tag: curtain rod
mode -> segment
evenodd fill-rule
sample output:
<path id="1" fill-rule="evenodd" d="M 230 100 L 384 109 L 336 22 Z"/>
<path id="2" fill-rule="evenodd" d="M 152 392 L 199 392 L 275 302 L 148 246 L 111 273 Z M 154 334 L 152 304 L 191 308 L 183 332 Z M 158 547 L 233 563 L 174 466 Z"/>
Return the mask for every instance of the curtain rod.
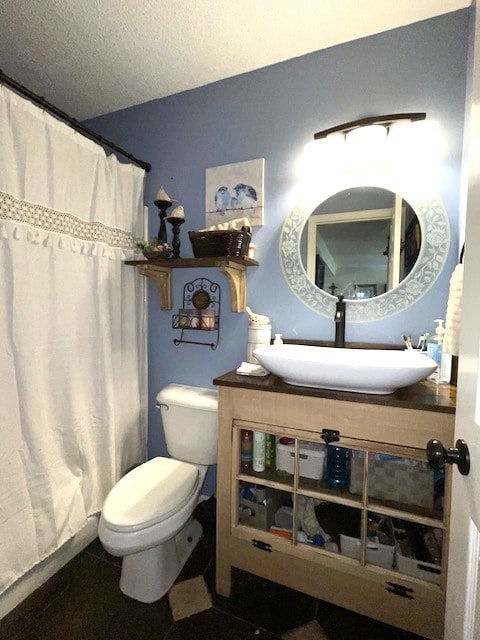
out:
<path id="1" fill-rule="evenodd" d="M 151 169 L 151 164 L 138 159 L 136 157 L 81 123 L 71 116 L 64 112 L 41 96 L 40 96 L 7 75 L 0 69 L 0 82 L 4 83 L 39 106 L 68 123 L 71 127 L 125 157 L 142 168 L 148 173 Z"/>

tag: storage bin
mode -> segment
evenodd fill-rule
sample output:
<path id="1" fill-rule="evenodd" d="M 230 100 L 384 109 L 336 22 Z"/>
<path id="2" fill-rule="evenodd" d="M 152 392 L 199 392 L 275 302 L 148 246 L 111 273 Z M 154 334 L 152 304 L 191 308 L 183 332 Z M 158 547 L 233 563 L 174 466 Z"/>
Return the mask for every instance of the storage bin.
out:
<path id="1" fill-rule="evenodd" d="M 375 454 L 370 458 L 368 477 L 369 497 L 374 499 L 394 501 L 398 503 L 433 509 L 434 493 L 434 472 L 426 463 L 406 458 L 388 456 L 380 454 Z M 350 470 L 350 492 L 354 494 L 361 494 L 363 489 L 363 469 L 365 452 L 361 451 L 352 451 Z"/>
<path id="2" fill-rule="evenodd" d="M 326 446 L 321 443 L 302 442 L 300 446 L 300 476 L 317 480 L 323 479 L 324 471 L 326 452 Z M 294 474 L 294 464 L 295 448 L 294 444 L 283 444 L 277 441 L 277 447 L 276 466 L 277 470 L 285 471 L 291 474 Z"/>
<path id="3" fill-rule="evenodd" d="M 395 545 L 386 545 L 374 542 L 368 541 L 367 548 L 366 559 L 367 563 L 387 569 L 393 569 L 395 554 Z M 340 544 L 341 554 L 360 561 L 361 543 L 361 539 L 355 538 L 341 534 L 340 537 Z"/>
<path id="4" fill-rule="evenodd" d="M 245 257 L 251 238 L 250 228 L 245 227 L 240 230 L 189 231 L 189 237 L 192 247 L 193 253 L 195 258 L 228 256 L 237 257 Z"/>
<path id="5" fill-rule="evenodd" d="M 266 493 L 265 504 L 255 502 L 242 498 L 239 499 L 239 523 L 251 527 L 265 531 L 268 531 L 275 521 L 275 514 L 280 507 L 284 506 L 286 502 L 290 502 L 288 495 L 276 490 L 268 490 L 267 488 Z"/>
<path id="6" fill-rule="evenodd" d="M 397 543 L 396 550 L 396 567 L 398 572 L 410 576 L 438 585 L 441 583 L 441 567 L 435 564 L 420 561 L 415 558 L 411 558 L 403 556 L 399 545 Z"/>

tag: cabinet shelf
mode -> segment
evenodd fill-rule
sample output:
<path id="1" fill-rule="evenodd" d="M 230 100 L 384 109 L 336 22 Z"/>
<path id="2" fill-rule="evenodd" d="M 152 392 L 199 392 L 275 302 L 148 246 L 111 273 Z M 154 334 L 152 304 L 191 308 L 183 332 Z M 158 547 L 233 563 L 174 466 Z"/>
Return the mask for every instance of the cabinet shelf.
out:
<path id="1" fill-rule="evenodd" d="M 160 299 L 160 307 L 163 311 L 172 309 L 172 269 L 185 268 L 218 268 L 227 278 L 231 293 L 231 312 L 244 312 L 246 305 L 246 269 L 250 266 L 258 266 L 258 262 L 250 258 L 224 257 L 190 258 L 155 258 L 147 260 L 133 260 L 125 261 L 125 264 L 137 267 L 140 274 L 149 278 L 155 287 Z"/>

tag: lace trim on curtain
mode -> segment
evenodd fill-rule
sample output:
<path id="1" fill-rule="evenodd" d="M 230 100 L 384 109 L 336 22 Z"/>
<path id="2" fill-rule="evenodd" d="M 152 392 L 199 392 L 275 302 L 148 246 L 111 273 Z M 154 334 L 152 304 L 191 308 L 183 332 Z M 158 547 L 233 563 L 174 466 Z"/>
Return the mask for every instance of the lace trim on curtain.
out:
<path id="1" fill-rule="evenodd" d="M 39 205 L 20 200 L 9 194 L 0 191 L 0 220 L 27 224 L 31 226 L 49 233 L 58 233 L 67 235 L 74 239 L 92 242 L 98 242 L 108 245 L 113 248 L 120 248 L 126 250 L 133 250 L 135 243 L 133 234 L 120 229 L 111 227 L 98 222 L 87 222 L 69 213 L 62 212 Z"/>

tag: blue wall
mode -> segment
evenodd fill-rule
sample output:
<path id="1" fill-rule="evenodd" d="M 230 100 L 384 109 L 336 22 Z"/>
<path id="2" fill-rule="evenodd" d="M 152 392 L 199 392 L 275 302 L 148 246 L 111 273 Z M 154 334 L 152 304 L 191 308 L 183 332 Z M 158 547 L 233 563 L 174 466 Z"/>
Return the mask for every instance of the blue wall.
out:
<path id="1" fill-rule="evenodd" d="M 315 131 L 370 115 L 422 111 L 438 121 L 447 138 L 447 158 L 440 195 L 452 223 L 452 246 L 447 268 L 432 289 L 413 307 L 387 320 L 348 326 L 346 339 L 368 342 L 398 343 L 401 332 L 417 335 L 433 328 L 433 318 L 445 317 L 449 278 L 456 260 L 460 166 L 464 115 L 468 22 L 468 9 L 308 55 L 222 81 L 91 120 L 87 124 L 154 166 L 147 179 L 145 199 L 150 211 L 150 236 L 157 234 L 158 216 L 152 200 L 161 185 L 185 207 L 186 222 L 181 231 L 182 257 L 192 256 L 187 231 L 205 227 L 205 168 L 265 157 L 265 226 L 253 231 L 260 267 L 248 269 L 248 303 L 255 311 L 270 316 L 274 330 L 292 338 L 333 339 L 334 323 L 308 309 L 290 291 L 281 272 L 278 249 L 279 234 L 284 218 L 296 203 L 293 194 L 296 178 L 296 161 Z M 230 292 L 224 276 L 212 269 L 201 274 L 218 282 L 222 288 L 221 335 L 217 350 L 195 345 L 174 346 L 172 341 L 179 333 L 171 328 L 171 312 L 160 312 L 155 290 L 149 284 L 149 451 L 151 456 L 165 452 L 159 413 L 155 410 L 155 393 L 170 382 L 212 387 L 212 378 L 236 367 L 246 356 L 247 314 L 230 313 Z M 183 284 L 200 274 L 192 270 L 174 271 L 173 310 L 181 306 Z M 214 473 L 208 475 L 205 493 L 214 491 Z"/>

